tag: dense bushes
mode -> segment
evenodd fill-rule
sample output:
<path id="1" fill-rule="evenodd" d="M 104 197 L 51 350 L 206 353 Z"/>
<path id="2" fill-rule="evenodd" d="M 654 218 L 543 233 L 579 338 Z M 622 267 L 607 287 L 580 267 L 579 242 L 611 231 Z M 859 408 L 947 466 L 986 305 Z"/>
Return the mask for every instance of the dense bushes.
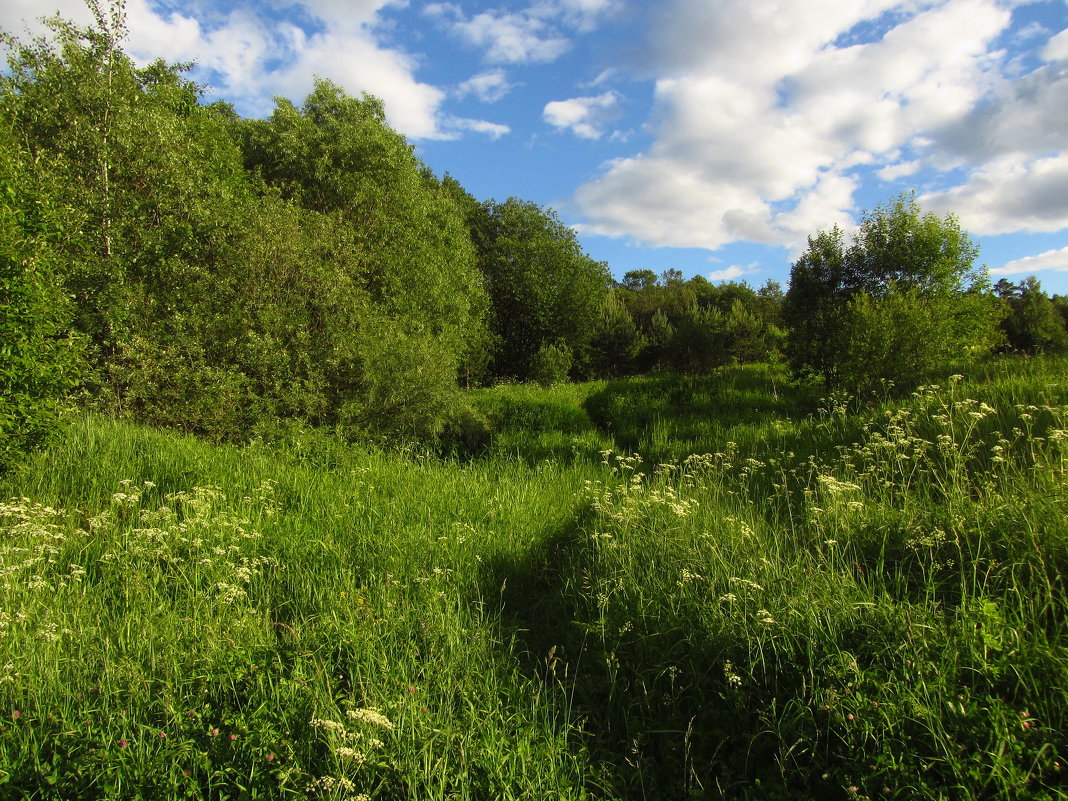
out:
<path id="1" fill-rule="evenodd" d="M 78 362 L 77 342 L 67 332 L 70 307 L 56 277 L 56 260 L 52 242 L 58 230 L 56 211 L 35 185 L 33 170 L 9 128 L 0 122 L 0 473 L 8 468 L 28 450 L 39 443 L 57 426 L 65 394 L 72 386 Z"/>
<path id="2" fill-rule="evenodd" d="M 916 383 L 927 372 L 957 357 L 987 353 L 997 341 L 996 328 L 1000 311 L 983 270 L 973 267 L 978 250 L 952 216 L 943 218 L 923 213 L 912 196 L 904 195 L 867 213 L 848 247 L 838 227 L 809 239 L 808 249 L 794 265 L 783 311 L 789 331 L 787 355 L 794 372 L 819 376 L 829 385 L 864 389 L 883 380 L 904 384 Z"/>
<path id="3" fill-rule="evenodd" d="M 269 120 L 242 121 L 224 104 L 201 106 L 199 88 L 182 77 L 181 68 L 159 62 L 139 70 L 119 48 L 123 30 L 120 6 L 109 16 L 96 6 L 97 24 L 88 30 L 54 19 L 51 38 L 24 44 L 8 37 L 10 73 L 2 80 L 3 118 L 42 169 L 43 203 L 57 204 L 62 197 L 78 220 L 55 245 L 56 274 L 74 302 L 69 326 L 88 343 L 87 399 L 110 413 L 234 441 L 274 428 L 287 417 L 341 427 L 353 435 L 433 436 L 452 414 L 461 359 L 485 336 L 486 299 L 465 220 L 451 198 L 427 174 L 404 139 L 386 126 L 380 101 L 348 97 L 336 87 L 320 81 L 301 109 L 283 100 Z M 38 325 L 47 330 L 59 318 L 43 315 Z"/>

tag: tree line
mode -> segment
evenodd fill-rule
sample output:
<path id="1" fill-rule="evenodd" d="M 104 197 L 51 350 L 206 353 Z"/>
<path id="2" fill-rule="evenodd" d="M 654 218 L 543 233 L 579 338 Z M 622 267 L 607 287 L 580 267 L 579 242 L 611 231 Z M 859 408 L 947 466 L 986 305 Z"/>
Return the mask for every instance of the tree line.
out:
<path id="1" fill-rule="evenodd" d="M 663 370 L 698 373 L 732 362 L 786 358 L 797 371 L 848 385 L 915 372 L 916 361 L 881 368 L 913 345 L 900 340 L 910 331 L 937 321 L 939 335 L 922 339 L 922 361 L 1009 346 L 1030 352 L 1065 348 L 1065 299 L 1047 298 L 1036 282 L 992 288 L 972 265 L 974 248 L 952 220 L 923 216 L 908 197 L 869 214 L 852 246 L 838 230 L 817 235 L 794 267 L 788 292 L 771 281 L 759 289 L 639 269 L 615 282 L 606 265 L 591 258 L 553 211 L 520 199 L 478 201 L 450 175 L 439 178 L 386 122 L 383 102 L 318 79 L 301 106 L 280 98 L 266 119 L 243 119 L 225 102 L 205 103 L 202 88 L 185 77 L 189 65 L 135 64 L 121 47 L 126 33 L 122 4 L 89 0 L 95 23 L 82 28 L 60 18 L 47 20 L 47 35 L 26 42 L 4 33 L 8 67 L 0 87 L 0 468 L 47 435 L 70 400 L 108 413 L 222 440 L 244 440 L 294 421 L 334 427 L 347 436 L 432 439 L 465 414 L 461 388 L 507 380 L 547 382 Z"/>

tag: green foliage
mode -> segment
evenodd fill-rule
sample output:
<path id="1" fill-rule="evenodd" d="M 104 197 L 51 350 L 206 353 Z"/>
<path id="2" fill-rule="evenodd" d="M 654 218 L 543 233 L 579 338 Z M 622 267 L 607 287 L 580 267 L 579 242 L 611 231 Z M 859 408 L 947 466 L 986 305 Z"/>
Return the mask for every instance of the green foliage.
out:
<path id="1" fill-rule="evenodd" d="M 530 374 L 531 379 L 545 387 L 566 382 L 574 363 L 573 353 L 567 343 L 561 341 L 542 344 L 531 361 Z"/>
<path id="2" fill-rule="evenodd" d="M 644 291 L 656 286 L 659 279 L 655 272 L 651 270 L 646 269 L 642 270 L 632 270 L 625 273 L 623 280 L 620 284 L 626 289 L 637 292 Z"/>
<path id="3" fill-rule="evenodd" d="M 300 109 L 281 98 L 269 120 L 247 120 L 243 130 L 245 163 L 288 198 L 306 208 L 323 214 L 338 213 L 353 227 L 365 250 L 360 255 L 361 277 L 376 304 L 390 314 L 403 314 L 425 321 L 430 329 L 440 334 L 442 349 L 459 352 L 465 340 L 479 329 L 485 302 L 462 212 L 444 190 L 424 178 L 422 168 L 405 139 L 386 125 L 381 101 L 368 95 L 360 99 L 347 96 L 338 86 L 319 79 Z"/>
<path id="4" fill-rule="evenodd" d="M 597 373 L 604 376 L 614 376 L 631 372 L 639 355 L 645 346 L 645 338 L 621 298 L 618 290 L 614 290 L 605 295 L 599 318 L 593 332 L 591 343 L 592 363 Z"/>
<path id="5" fill-rule="evenodd" d="M 8 36 L 10 73 L 3 78 L 2 107 L 49 178 L 42 185 L 71 207 L 71 215 L 85 221 L 56 243 L 63 284 L 75 301 L 73 323 L 90 344 L 89 398 L 106 411 L 219 439 L 241 440 L 290 418 L 343 426 L 362 435 L 430 436 L 447 419 L 461 357 L 475 364 L 475 350 L 486 341 L 485 298 L 464 219 L 454 200 L 426 175 L 403 138 L 385 125 L 380 101 L 347 97 L 336 87 L 321 81 L 300 110 L 283 100 L 270 120 L 242 122 L 226 106 L 200 106 L 200 89 L 181 77 L 182 67 L 156 63 L 139 70 L 120 49 L 123 27 L 121 4 L 104 11 L 95 5 L 96 25 L 84 30 L 58 19 L 50 22 L 52 37 L 25 44 Z"/>
<path id="6" fill-rule="evenodd" d="M 1002 279 L 997 285 L 998 293 L 1009 309 L 1001 324 L 1009 348 L 1025 353 L 1032 354 L 1044 352 L 1068 352 L 1068 325 L 1055 304 L 1042 290 L 1040 282 L 1034 276 L 1030 276 L 1017 287 Z"/>
<path id="7" fill-rule="evenodd" d="M 695 374 L 706 373 L 729 362 L 728 337 L 726 316 L 716 308 L 705 308 L 694 306 L 686 313 L 679 315 L 675 322 L 675 333 L 668 345 L 669 363 L 678 372 Z"/>
<path id="8" fill-rule="evenodd" d="M 312 213 L 333 218 L 345 239 L 334 254 L 340 282 L 354 296 L 344 303 L 326 303 L 319 313 L 319 328 L 348 324 L 346 331 L 328 339 L 328 379 L 332 391 L 328 408 L 339 408 L 339 423 L 359 431 L 423 436 L 437 432 L 447 419 L 462 359 L 469 381 L 480 373 L 479 350 L 489 341 L 483 319 L 487 304 L 462 210 L 448 188 L 428 179 L 404 138 L 386 126 L 381 102 L 373 97 L 351 98 L 329 82 L 319 81 L 300 109 L 281 99 L 269 120 L 245 122 L 242 133 L 246 165 L 284 196 Z M 326 282 L 317 288 L 329 297 L 333 292 Z"/>
<path id="9" fill-rule="evenodd" d="M 675 335 L 676 330 L 669 320 L 663 309 L 657 309 L 653 314 L 649 322 L 648 329 L 646 334 L 647 346 L 643 355 L 642 363 L 651 369 L 657 369 L 666 362 L 666 356 Z"/>
<path id="10" fill-rule="evenodd" d="M 886 382 L 903 387 L 913 386 L 936 367 L 949 364 L 963 355 L 973 357 L 989 349 L 998 310 L 987 295 L 972 293 L 955 296 L 943 294 L 925 294 L 917 287 L 901 288 L 892 283 L 881 297 L 875 298 L 865 292 L 854 295 L 848 302 L 841 324 L 842 343 L 835 358 L 835 376 L 840 384 L 859 391 L 875 389 Z M 962 352 L 969 342 L 975 348 L 972 353 Z"/>
<path id="11" fill-rule="evenodd" d="M 483 204 L 472 233 L 492 306 L 490 324 L 499 344 L 492 371 L 498 376 L 521 379 L 533 378 L 534 359 L 543 347 L 558 342 L 564 343 L 571 352 L 577 369 L 584 370 L 588 362 L 590 345 L 608 287 L 609 275 L 605 265 L 592 259 L 582 251 L 573 230 L 562 224 L 554 213 L 535 204 L 512 198 L 502 203 L 488 202 Z"/>
<path id="12" fill-rule="evenodd" d="M 1068 296 L 1054 295 L 1051 299 L 1054 306 L 1062 318 L 1066 330 L 1068 330 Z"/>
<path id="13" fill-rule="evenodd" d="M 820 375 L 828 385 L 854 386 L 907 377 L 914 382 L 955 355 L 986 353 L 996 342 L 997 307 L 983 272 L 972 266 L 978 250 L 951 215 L 944 218 L 922 212 L 912 195 L 904 195 L 867 213 L 848 247 L 839 228 L 810 237 L 808 249 L 793 266 L 783 314 L 789 331 L 787 356 L 795 373 Z M 875 342 L 879 336 L 913 352 L 909 370 L 889 347 Z M 898 328 L 925 319 L 924 315 L 935 315 L 924 327 Z M 870 359 L 862 376 L 856 370 L 865 358 Z M 864 330 L 868 324 L 880 327 L 878 332 Z"/>
<path id="14" fill-rule="evenodd" d="M 991 798 L 1042 801 L 1063 796 L 1068 745 L 1066 625 L 1068 388 L 1062 358 L 994 359 L 906 399 L 872 407 L 837 394 L 820 405 L 778 365 L 733 366 L 702 377 L 661 376 L 549 387 L 504 385 L 471 393 L 471 414 L 495 432 L 483 455 L 463 462 L 347 444 L 320 431 L 291 426 L 273 445 L 223 446 L 88 415 L 1 484 L 0 537 L 0 795 L 22 798 L 355 796 L 444 799 L 817 798 Z"/>
<path id="15" fill-rule="evenodd" d="M 57 430 L 67 394 L 74 386 L 79 368 L 79 349 L 69 330 L 71 307 L 57 276 L 57 259 L 53 244 L 60 232 L 60 210 L 38 189 L 32 167 L 4 119 L 0 117 L 0 472 L 8 469 Z"/>

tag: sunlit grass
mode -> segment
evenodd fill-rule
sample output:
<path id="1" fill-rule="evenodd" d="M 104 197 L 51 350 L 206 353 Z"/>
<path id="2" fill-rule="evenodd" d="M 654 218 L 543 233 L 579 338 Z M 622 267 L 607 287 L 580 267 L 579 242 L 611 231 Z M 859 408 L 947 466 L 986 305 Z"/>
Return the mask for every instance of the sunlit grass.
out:
<path id="1" fill-rule="evenodd" d="M 970 369 L 912 394 L 873 401 L 830 398 L 789 383 L 778 367 L 731 368 L 705 379 L 658 377 L 557 387 L 510 386 L 478 391 L 471 399 L 491 435 L 478 454 L 439 455 L 346 445 L 322 433 L 294 430 L 284 443 L 233 448 L 87 416 L 0 489 L 0 797 L 25 798 L 741 798 L 1060 798 L 1067 789 L 1068 663 L 1064 577 L 1068 559 L 1068 402 L 1063 361 L 1006 362 Z"/>

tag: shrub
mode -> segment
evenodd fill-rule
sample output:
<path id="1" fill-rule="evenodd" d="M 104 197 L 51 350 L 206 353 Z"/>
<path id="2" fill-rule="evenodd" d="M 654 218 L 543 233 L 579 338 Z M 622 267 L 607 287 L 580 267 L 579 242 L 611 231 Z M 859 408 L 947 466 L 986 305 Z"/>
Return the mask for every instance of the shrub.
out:
<path id="1" fill-rule="evenodd" d="M 57 428 L 64 407 L 63 399 L 76 382 L 77 348 L 67 329 L 69 306 L 54 273 L 54 255 L 48 241 L 54 234 L 56 213 L 31 183 L 28 163 L 9 130 L 0 123 L 0 472 L 10 467 Z"/>
<path id="2" fill-rule="evenodd" d="M 561 342 L 542 345 L 533 357 L 531 367 L 531 377 L 539 384 L 547 387 L 552 385 L 566 382 L 573 363 L 573 353 L 567 345 Z"/>

